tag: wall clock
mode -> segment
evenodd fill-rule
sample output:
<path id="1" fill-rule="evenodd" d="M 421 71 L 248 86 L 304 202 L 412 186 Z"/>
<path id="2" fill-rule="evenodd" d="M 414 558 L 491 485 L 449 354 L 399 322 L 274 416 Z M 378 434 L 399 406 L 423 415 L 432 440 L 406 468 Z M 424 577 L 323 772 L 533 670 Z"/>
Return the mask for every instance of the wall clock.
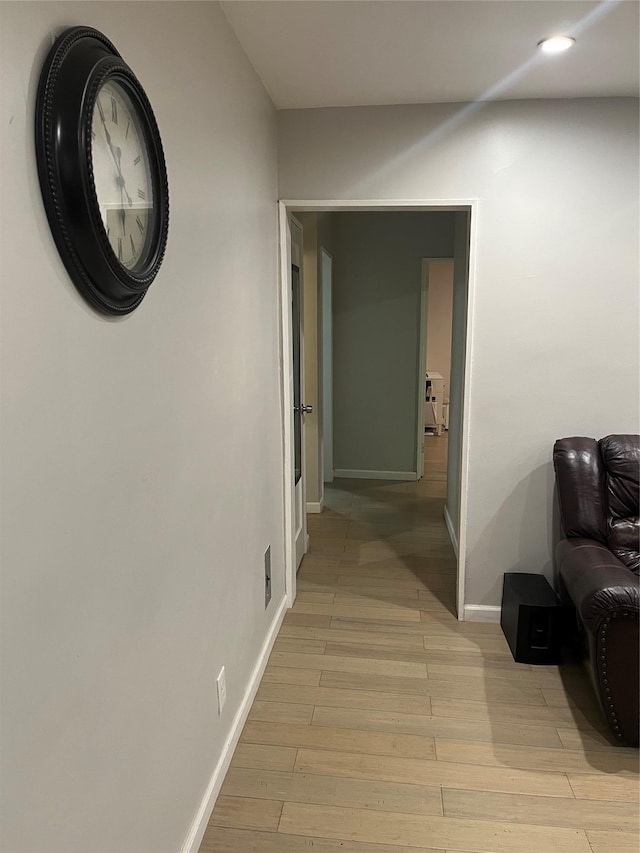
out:
<path id="1" fill-rule="evenodd" d="M 122 316 L 139 306 L 162 264 L 168 232 L 168 186 L 161 139 L 151 105 L 139 81 L 109 40 L 102 33 L 87 27 L 72 27 L 61 34 L 52 47 L 42 68 L 36 102 L 36 158 L 43 199 L 52 234 L 62 259 L 76 287 L 93 306 L 103 313 Z"/>

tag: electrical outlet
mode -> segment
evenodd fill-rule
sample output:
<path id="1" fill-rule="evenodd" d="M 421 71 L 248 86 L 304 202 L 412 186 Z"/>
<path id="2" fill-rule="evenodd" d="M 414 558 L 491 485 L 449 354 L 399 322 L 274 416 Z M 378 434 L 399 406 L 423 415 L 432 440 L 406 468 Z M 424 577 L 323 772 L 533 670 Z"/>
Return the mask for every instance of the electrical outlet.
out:
<path id="1" fill-rule="evenodd" d="M 271 547 L 269 545 L 264 554 L 264 566 L 265 588 L 265 609 L 270 603 L 272 591 L 271 590 Z"/>
<path id="2" fill-rule="evenodd" d="M 226 691 L 225 670 L 224 665 L 221 669 L 216 681 L 217 688 L 218 710 L 218 714 L 221 714 L 226 700 Z"/>

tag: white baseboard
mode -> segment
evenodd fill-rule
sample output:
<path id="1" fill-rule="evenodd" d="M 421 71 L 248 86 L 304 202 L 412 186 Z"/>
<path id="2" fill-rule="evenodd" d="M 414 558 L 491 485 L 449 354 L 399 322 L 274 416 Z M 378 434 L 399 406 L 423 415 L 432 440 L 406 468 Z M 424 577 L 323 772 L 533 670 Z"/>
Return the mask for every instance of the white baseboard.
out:
<path id="1" fill-rule="evenodd" d="M 287 602 L 284 596 L 277 610 L 262 647 L 257 661 L 253 670 L 242 701 L 233 721 L 231 728 L 196 815 L 181 849 L 181 853 L 197 853 L 223 781 L 250 710 L 268 660 L 270 653 L 287 610 Z"/>
<path id="2" fill-rule="evenodd" d="M 453 525 L 447 506 L 445 505 L 443 509 L 443 514 L 446 526 L 456 557 L 460 556 L 459 555 L 458 539 L 455 531 Z"/>
<path id="3" fill-rule="evenodd" d="M 403 481 L 416 481 L 418 477 L 416 472 L 398 471 L 382 471 L 354 469 L 336 469 L 334 472 L 336 478 L 363 479 L 398 480 Z"/>
<path id="4" fill-rule="evenodd" d="M 493 623 L 500 624 L 501 606 L 468 605 L 464 605 L 464 621 Z"/>
<path id="5" fill-rule="evenodd" d="M 306 502 L 306 510 L 307 514 L 318 514 L 322 513 L 324 506 L 324 495 L 319 502 Z"/>

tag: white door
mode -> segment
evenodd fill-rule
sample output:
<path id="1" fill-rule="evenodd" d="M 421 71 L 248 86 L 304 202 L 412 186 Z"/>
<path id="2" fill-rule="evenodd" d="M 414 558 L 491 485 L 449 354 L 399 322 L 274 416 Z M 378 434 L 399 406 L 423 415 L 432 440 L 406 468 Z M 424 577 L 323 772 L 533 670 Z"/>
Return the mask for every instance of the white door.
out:
<path id="1" fill-rule="evenodd" d="M 304 414 L 312 411 L 311 407 L 306 405 L 301 397 L 304 386 L 304 366 L 303 361 L 304 343 L 303 336 L 302 225 L 291 215 L 289 224 L 291 236 L 291 356 L 292 378 L 291 399 L 293 403 L 291 412 L 293 445 L 289 452 L 293 454 L 292 466 L 293 476 L 293 532 L 296 570 L 300 564 L 308 546 L 306 514 L 306 497 L 304 481 Z"/>

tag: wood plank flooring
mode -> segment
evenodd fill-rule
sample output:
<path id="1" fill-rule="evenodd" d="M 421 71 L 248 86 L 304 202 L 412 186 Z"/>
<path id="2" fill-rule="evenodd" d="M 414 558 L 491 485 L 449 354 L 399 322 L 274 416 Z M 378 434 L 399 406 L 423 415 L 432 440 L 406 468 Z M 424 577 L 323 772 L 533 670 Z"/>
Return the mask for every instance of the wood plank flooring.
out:
<path id="1" fill-rule="evenodd" d="M 582 666 L 534 667 L 514 663 L 498 625 L 459 623 L 455 617 L 455 563 L 442 518 L 446 484 L 446 437 L 425 439 L 426 478 L 419 483 L 337 480 L 327 492 L 325 512 L 309 517 L 311 548 L 299 571 L 297 604 L 287 614 L 199 851 L 205 853 L 537 853 L 639 853 L 638 751 L 613 745 Z"/>

